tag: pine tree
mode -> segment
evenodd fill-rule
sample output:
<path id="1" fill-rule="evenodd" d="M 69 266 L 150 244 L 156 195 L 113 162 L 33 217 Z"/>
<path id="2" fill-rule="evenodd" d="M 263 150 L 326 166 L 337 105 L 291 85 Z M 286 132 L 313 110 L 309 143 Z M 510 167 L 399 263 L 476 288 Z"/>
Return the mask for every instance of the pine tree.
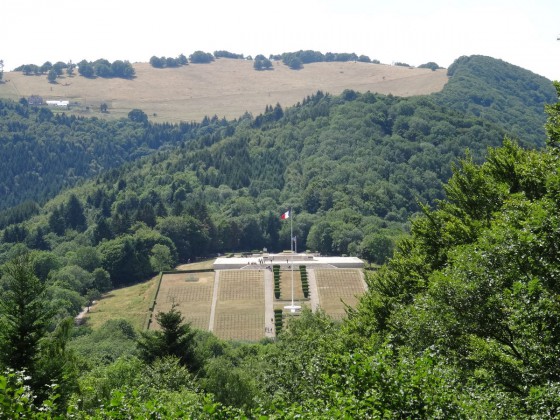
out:
<path id="1" fill-rule="evenodd" d="M 142 357 L 146 362 L 151 363 L 160 358 L 167 356 L 176 356 L 182 364 L 192 368 L 194 362 L 193 357 L 193 345 L 194 333 L 189 324 L 185 324 L 181 312 L 176 309 L 177 304 L 173 304 L 169 312 L 160 312 L 156 315 L 156 319 L 162 330 L 143 332 L 138 344 Z"/>
<path id="2" fill-rule="evenodd" d="M 49 325 L 54 313 L 47 303 L 45 295 L 46 287 L 37 277 L 34 273 L 32 264 L 29 255 L 25 254 L 16 258 L 4 266 L 2 279 L 6 289 L 0 300 L 0 317 L 3 321 L 0 331 L 0 360 L 3 366 L 19 370 L 25 369 L 28 373 L 33 373 L 34 362 L 39 350 L 39 342 L 47 334 Z"/>

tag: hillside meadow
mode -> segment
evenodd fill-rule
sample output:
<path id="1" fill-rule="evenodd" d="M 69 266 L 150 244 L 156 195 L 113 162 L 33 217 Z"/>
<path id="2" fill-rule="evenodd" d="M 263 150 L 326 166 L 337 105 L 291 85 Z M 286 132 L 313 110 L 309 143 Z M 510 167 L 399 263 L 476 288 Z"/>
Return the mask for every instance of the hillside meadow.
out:
<path id="1" fill-rule="evenodd" d="M 72 77 L 63 76 L 54 84 L 49 83 L 46 76 L 25 76 L 20 72 L 9 72 L 4 75 L 5 83 L 0 84 L 0 98 L 17 100 L 38 94 L 45 100 L 67 100 L 75 104 L 72 112 L 78 115 L 114 118 L 126 117 L 131 109 L 140 108 L 147 114 L 152 122 L 162 122 L 199 121 L 205 117 L 215 115 L 229 119 L 237 118 L 247 111 L 255 115 L 263 112 L 266 106 L 279 103 L 284 107 L 292 106 L 319 90 L 337 95 L 347 88 L 362 92 L 368 91 L 405 97 L 428 94 L 442 90 L 447 81 L 446 69 L 435 70 L 356 62 L 327 62 L 307 64 L 300 70 L 292 70 L 278 61 L 274 62 L 273 70 L 257 71 L 253 69 L 253 61 L 222 58 L 208 64 L 191 64 L 178 68 L 156 69 L 147 63 L 134 63 L 136 77 L 131 80 L 116 78 L 106 79 L 100 78 L 90 79 L 76 75 Z M 99 108 L 102 103 L 108 104 L 108 114 L 99 113 Z"/>

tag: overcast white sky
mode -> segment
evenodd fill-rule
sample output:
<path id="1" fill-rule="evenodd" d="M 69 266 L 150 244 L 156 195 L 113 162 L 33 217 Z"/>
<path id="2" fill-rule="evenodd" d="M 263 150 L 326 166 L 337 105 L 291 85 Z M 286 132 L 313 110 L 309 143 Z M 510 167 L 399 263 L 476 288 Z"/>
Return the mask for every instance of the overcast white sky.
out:
<path id="1" fill-rule="evenodd" d="M 182 53 L 187 56 L 196 50 L 211 52 L 225 50 L 246 55 L 271 54 L 307 49 L 329 52 L 356 52 L 388 64 L 398 60 L 416 66 L 433 60 L 445 68 L 462 55 L 482 54 L 505 60 L 553 80 L 560 80 L 560 0 L 271 0 L 161 0 L 155 1 L 133 0 L 3 0 L 0 5 L 0 26 L 2 37 L 0 44 L 0 59 L 4 60 L 5 70 L 29 63 L 40 65 L 45 62 L 92 60 L 100 58 L 147 62 L 152 55 L 175 57 Z"/>

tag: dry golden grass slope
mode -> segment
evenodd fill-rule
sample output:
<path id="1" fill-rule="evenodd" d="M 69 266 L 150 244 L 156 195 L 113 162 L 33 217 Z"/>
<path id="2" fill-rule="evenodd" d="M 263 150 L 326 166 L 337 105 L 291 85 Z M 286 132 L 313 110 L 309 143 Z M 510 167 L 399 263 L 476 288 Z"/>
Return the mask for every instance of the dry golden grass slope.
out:
<path id="1" fill-rule="evenodd" d="M 133 80 L 113 79 L 89 79 L 79 76 L 59 78 L 57 84 L 49 84 L 45 75 L 39 76 L 25 76 L 19 72 L 4 73 L 6 83 L 0 84 L 0 98 L 18 99 L 40 94 L 45 100 L 58 99 L 79 103 L 70 111 L 91 116 L 100 116 L 99 107 L 102 102 L 109 106 L 109 118 L 125 117 L 131 109 L 138 108 L 143 110 L 153 122 L 199 121 L 206 115 L 235 119 L 247 111 L 256 115 L 263 112 L 266 106 L 279 103 L 284 107 L 290 107 L 318 90 L 335 95 L 346 89 L 353 89 L 360 92 L 368 91 L 399 96 L 409 96 L 433 93 L 441 90 L 447 81 L 446 69 L 434 70 L 355 62 L 307 64 L 302 70 L 295 71 L 276 61 L 272 71 L 254 71 L 252 61 L 227 59 L 221 59 L 209 64 L 195 64 L 173 69 L 154 69 L 147 63 L 134 63 L 136 76 Z"/>

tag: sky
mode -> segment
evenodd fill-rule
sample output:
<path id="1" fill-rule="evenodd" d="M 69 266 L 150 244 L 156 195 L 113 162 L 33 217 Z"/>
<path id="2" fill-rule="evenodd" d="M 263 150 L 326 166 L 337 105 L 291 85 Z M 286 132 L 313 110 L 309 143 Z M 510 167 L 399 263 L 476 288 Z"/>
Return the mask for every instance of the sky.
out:
<path id="1" fill-rule="evenodd" d="M 460 56 L 478 54 L 498 58 L 553 80 L 560 80 L 560 0 L 275 0 L 160 0 L 156 1 L 134 0 L 2 0 L 0 11 L 0 60 L 4 60 L 4 70 L 8 71 L 23 64 L 42 64 L 46 61 L 78 62 L 84 59 L 91 61 L 101 58 L 134 62 L 147 62 L 153 56 L 176 57 L 180 54 L 188 55 L 197 50 L 208 52 L 223 50 L 246 55 L 272 54 L 309 49 L 324 52 L 352 52 L 366 55 L 385 64 L 399 62 L 417 66 L 431 61 L 445 68 Z"/>

